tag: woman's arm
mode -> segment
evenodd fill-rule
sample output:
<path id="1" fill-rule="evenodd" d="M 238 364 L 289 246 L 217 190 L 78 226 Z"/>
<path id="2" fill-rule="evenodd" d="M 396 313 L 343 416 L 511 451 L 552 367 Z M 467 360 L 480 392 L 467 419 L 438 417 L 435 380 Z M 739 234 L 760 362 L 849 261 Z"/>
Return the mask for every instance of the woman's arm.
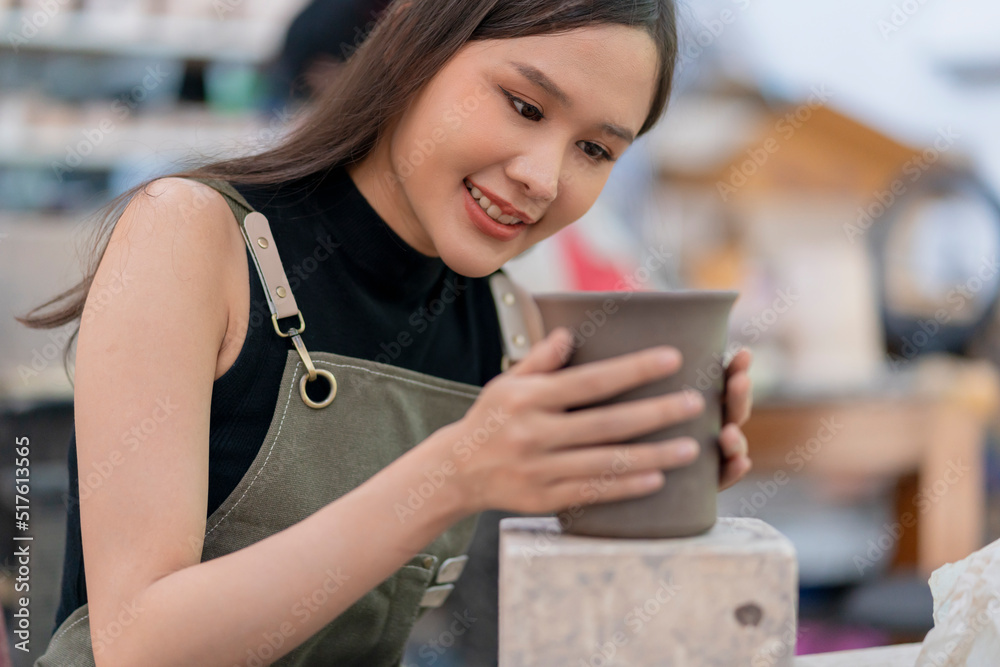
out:
<path id="1" fill-rule="evenodd" d="M 206 186 L 188 180 L 162 179 L 134 198 L 118 222 L 89 293 L 81 325 L 76 362 L 75 403 L 81 495 L 81 518 L 93 646 L 97 666 L 224 665 L 243 664 L 268 639 L 282 638 L 271 659 L 288 653 L 400 567 L 458 518 L 450 508 L 455 496 L 441 492 L 422 509 L 420 517 L 401 526 L 392 511 L 391 494 L 423 480 L 405 478 L 412 467 L 390 466 L 357 489 L 292 527 L 239 551 L 200 564 L 207 506 L 209 422 L 212 386 L 231 317 L 247 317 L 232 306 L 236 285 L 247 285 L 244 240 L 223 197 Z M 321 587 L 337 588 L 324 607 L 310 606 L 308 599 Z"/>

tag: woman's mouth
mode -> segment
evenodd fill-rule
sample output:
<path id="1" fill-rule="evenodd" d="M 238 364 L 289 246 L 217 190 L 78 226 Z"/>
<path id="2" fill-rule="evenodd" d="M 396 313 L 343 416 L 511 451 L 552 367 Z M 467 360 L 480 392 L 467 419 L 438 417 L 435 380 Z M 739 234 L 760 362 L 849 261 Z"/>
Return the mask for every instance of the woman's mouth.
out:
<path id="1" fill-rule="evenodd" d="M 466 188 L 477 202 L 490 218 L 505 225 L 515 225 L 519 223 L 523 224 L 521 220 L 513 216 L 502 213 L 500 207 L 490 201 L 481 191 L 466 180 L 464 181 Z"/>
<path id="2" fill-rule="evenodd" d="M 466 212 L 479 230 L 487 235 L 502 241 L 509 241 L 517 238 L 528 225 L 515 217 L 502 213 L 499 206 L 493 203 L 476 187 L 465 181 L 465 189 L 468 194 L 464 199 Z"/>

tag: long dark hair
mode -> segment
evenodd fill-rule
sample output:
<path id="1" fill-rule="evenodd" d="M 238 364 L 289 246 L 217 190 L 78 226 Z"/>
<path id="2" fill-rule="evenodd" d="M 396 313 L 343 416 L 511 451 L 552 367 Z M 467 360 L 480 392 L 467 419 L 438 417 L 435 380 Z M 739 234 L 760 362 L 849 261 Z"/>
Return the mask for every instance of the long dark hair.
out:
<path id="1" fill-rule="evenodd" d="M 602 24 L 616 24 L 646 29 L 658 47 L 659 61 L 656 88 L 649 113 L 638 134 L 645 134 L 662 116 L 670 95 L 677 54 L 677 30 L 673 0 L 393 0 L 365 40 L 341 68 L 334 83 L 315 95 L 314 99 L 301 109 L 290 130 L 279 143 L 255 155 L 225 159 L 169 174 L 174 177 L 219 179 L 247 185 L 266 185 L 296 181 L 338 166 L 360 162 L 372 151 L 385 128 L 404 111 L 424 85 L 469 41 L 520 37 L 560 32 Z M 16 320 L 32 329 L 56 328 L 81 317 L 90 288 L 115 224 L 133 196 L 161 176 L 144 181 L 121 194 L 98 211 L 94 248 L 82 281 Z M 64 349 L 64 365 L 68 362 L 69 350 L 80 329 L 78 325 Z"/>

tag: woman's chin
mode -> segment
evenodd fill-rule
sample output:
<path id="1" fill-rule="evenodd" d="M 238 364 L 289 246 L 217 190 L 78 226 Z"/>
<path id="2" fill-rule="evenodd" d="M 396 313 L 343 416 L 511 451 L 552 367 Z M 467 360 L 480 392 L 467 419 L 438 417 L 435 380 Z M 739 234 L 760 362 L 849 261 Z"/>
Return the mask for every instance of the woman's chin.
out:
<path id="1" fill-rule="evenodd" d="M 509 258 L 485 247 L 471 248 L 467 246 L 459 247 L 447 247 L 438 248 L 442 261 L 451 269 L 461 275 L 471 278 L 477 278 L 490 275 L 503 265 Z"/>

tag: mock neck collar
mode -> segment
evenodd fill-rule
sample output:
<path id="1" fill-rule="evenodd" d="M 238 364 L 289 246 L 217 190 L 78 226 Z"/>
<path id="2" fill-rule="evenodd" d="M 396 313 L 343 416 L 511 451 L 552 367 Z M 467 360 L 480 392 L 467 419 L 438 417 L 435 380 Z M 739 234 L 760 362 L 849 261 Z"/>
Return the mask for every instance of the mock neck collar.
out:
<path id="1" fill-rule="evenodd" d="M 335 166 L 315 177 L 316 188 L 313 194 L 318 217 L 324 228 L 339 245 L 339 254 L 353 264 L 359 279 L 383 294 L 392 294 L 401 297 L 426 295 L 449 270 L 441 258 L 424 255 L 404 241 L 381 217 L 366 199 L 343 166 Z"/>

